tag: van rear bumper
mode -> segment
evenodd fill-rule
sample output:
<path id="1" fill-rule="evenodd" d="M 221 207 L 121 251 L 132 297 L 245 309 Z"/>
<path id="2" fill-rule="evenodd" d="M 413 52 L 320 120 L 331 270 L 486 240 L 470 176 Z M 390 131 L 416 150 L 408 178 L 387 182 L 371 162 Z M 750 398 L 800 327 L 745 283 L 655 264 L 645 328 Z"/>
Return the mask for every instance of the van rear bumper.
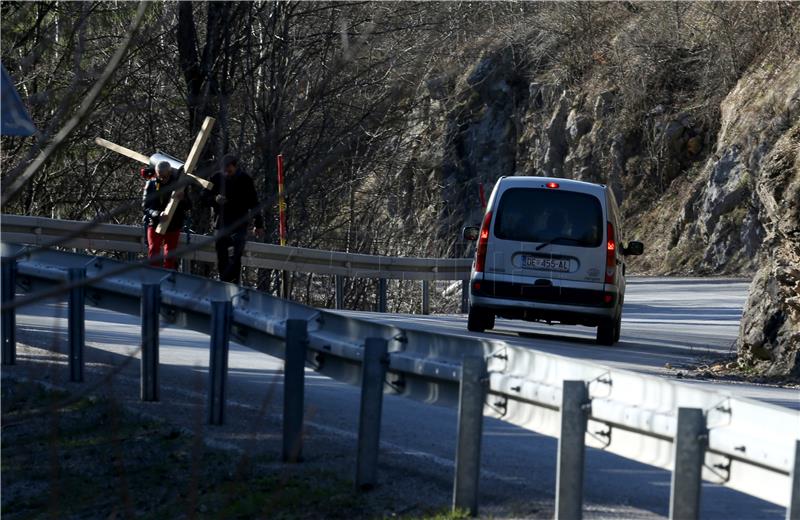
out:
<path id="1" fill-rule="evenodd" d="M 573 305 L 548 304 L 537 302 L 529 302 L 476 296 L 470 295 L 470 305 L 491 310 L 498 316 L 508 319 L 518 319 L 532 321 L 549 321 L 567 324 L 577 324 L 589 326 L 596 326 L 616 317 L 616 309 L 599 307 L 580 307 Z"/>
<path id="2" fill-rule="evenodd" d="M 492 310 L 501 317 L 512 319 L 555 321 L 570 324 L 579 324 L 594 326 L 616 317 L 618 298 L 615 287 L 612 292 L 569 287 L 543 286 L 486 280 L 473 280 L 470 284 L 470 305 Z"/>
<path id="3" fill-rule="evenodd" d="M 565 305 L 571 305 L 613 308 L 617 302 L 616 287 L 609 287 L 610 291 L 599 290 L 595 288 L 590 288 L 561 285 L 546 284 L 540 285 L 509 282 L 483 279 L 485 280 L 473 280 L 470 285 L 470 293 L 475 296 L 527 302 L 550 303 Z M 592 284 L 596 287 L 602 285 Z"/>

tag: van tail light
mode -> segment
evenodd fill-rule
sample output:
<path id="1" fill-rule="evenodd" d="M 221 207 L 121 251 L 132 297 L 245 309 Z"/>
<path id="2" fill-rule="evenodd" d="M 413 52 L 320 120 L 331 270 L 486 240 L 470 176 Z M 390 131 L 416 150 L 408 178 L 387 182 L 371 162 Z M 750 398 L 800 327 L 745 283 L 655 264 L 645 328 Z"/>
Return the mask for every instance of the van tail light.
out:
<path id="1" fill-rule="evenodd" d="M 606 260 L 605 283 L 614 283 L 616 270 L 616 243 L 614 237 L 614 229 L 612 224 L 608 221 L 607 226 L 607 243 Z"/>
<path id="2" fill-rule="evenodd" d="M 476 248 L 475 269 L 476 272 L 484 272 L 485 266 L 485 260 L 487 251 L 490 223 L 491 225 L 492 211 L 487 211 L 484 217 L 479 236 Z"/>
<path id="3" fill-rule="evenodd" d="M 546 185 L 547 188 L 555 189 L 559 188 L 559 184 L 555 182 L 548 182 Z"/>

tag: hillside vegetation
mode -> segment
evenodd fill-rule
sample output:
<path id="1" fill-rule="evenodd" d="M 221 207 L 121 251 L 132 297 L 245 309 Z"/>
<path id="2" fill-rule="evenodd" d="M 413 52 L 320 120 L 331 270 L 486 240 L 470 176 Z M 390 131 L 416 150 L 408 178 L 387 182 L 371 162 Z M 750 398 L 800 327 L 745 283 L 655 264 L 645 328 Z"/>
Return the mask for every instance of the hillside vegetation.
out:
<path id="1" fill-rule="evenodd" d="M 137 223 L 140 182 L 128 161 L 92 145 L 96 135 L 149 154 L 157 148 L 184 157 L 204 115 L 219 119 L 200 171 L 210 172 L 223 152 L 237 152 L 255 178 L 271 218 L 275 207 L 275 154 L 284 153 L 288 172 L 290 242 L 302 246 L 394 255 L 461 256 L 466 250 L 457 238 L 461 225 L 480 221 L 479 184 L 487 189 L 502 175 L 553 175 L 609 184 L 620 199 L 629 237 L 645 241 L 647 253 L 632 266 L 638 274 L 755 275 L 739 341 L 741 362 L 771 373 L 800 375 L 800 261 L 800 186 L 798 156 L 800 104 L 800 5 L 793 3 L 635 3 L 151 3 L 145 26 L 90 119 L 5 212 L 88 220 L 129 203 L 116 221 Z M 3 179 L 15 175 L 76 108 L 124 35 L 135 5 L 102 3 L 2 3 L 2 59 L 43 133 L 39 138 L 2 140 Z M 316 305 L 331 305 L 330 281 L 298 275 L 294 296 Z M 372 282 L 355 279 L 348 284 L 347 306 L 364 309 L 373 299 Z M 207 216 L 197 211 L 191 224 L 198 233 L 206 230 Z M 411 298 L 393 298 L 396 311 L 419 305 Z M 275 281 L 263 272 L 258 285 L 270 291 Z M 271 240 L 275 240 L 276 221 L 269 217 Z M 392 291 L 407 290 L 401 282 Z"/>

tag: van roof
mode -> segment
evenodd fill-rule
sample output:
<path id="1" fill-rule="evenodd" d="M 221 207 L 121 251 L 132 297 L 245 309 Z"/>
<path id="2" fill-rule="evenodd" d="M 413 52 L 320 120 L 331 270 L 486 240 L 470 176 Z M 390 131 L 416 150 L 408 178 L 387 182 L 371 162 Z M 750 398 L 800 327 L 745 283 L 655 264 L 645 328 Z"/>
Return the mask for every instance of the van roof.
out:
<path id="1" fill-rule="evenodd" d="M 543 187 L 550 182 L 554 182 L 558 184 L 560 189 L 593 194 L 604 200 L 606 186 L 598 184 L 575 180 L 553 177 L 527 176 L 509 176 L 503 177 L 500 181 L 504 188 L 517 187 Z"/>

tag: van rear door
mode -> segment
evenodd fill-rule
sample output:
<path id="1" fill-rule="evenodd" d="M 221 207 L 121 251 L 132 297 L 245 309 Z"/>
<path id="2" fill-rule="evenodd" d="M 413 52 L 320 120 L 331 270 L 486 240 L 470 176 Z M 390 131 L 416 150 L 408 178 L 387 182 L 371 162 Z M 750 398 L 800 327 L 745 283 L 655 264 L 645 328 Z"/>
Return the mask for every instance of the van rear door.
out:
<path id="1" fill-rule="evenodd" d="M 543 279 L 550 280 L 554 286 L 566 281 L 603 283 L 605 255 L 604 245 L 605 220 L 602 202 L 595 194 L 544 187 L 510 187 L 501 194 L 494 218 L 493 234 L 488 253 L 487 272 L 494 271 L 498 274 L 512 275 L 512 283 L 532 284 Z"/>

